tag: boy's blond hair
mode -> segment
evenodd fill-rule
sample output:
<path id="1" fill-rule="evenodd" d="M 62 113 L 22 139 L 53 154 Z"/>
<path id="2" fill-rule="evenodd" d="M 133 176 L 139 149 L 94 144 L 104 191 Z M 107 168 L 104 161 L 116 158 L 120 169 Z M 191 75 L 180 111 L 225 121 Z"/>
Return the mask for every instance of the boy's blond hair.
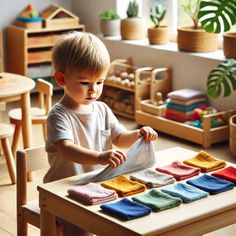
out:
<path id="1" fill-rule="evenodd" d="M 74 31 L 63 36 L 55 45 L 53 49 L 52 56 L 53 65 L 55 71 L 59 71 L 63 73 L 70 72 L 75 70 L 82 71 L 87 71 L 96 74 L 101 74 L 104 70 L 108 70 L 110 65 L 110 57 L 107 49 L 103 42 L 94 35 L 90 33 L 84 32 L 80 32 Z"/>

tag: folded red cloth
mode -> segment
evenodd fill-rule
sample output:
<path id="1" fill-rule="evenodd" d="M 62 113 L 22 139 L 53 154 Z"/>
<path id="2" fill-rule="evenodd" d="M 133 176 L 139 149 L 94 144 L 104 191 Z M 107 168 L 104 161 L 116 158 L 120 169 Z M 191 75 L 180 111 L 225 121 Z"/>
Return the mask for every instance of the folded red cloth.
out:
<path id="1" fill-rule="evenodd" d="M 219 171 L 212 173 L 212 176 L 218 177 L 223 179 L 228 180 L 232 182 L 236 185 L 236 168 L 232 166 L 229 166 Z"/>

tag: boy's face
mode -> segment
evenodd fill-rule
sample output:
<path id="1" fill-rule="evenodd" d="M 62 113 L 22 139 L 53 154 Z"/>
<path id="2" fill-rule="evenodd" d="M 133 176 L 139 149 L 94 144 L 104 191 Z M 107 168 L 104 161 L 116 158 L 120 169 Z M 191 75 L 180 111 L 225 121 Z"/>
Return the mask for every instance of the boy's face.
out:
<path id="1" fill-rule="evenodd" d="M 88 105 L 99 98 L 102 92 L 103 88 L 104 81 L 107 73 L 107 70 L 102 73 L 98 75 L 93 75 L 92 73 L 84 71 L 84 72 L 73 71 L 73 72 L 68 73 L 64 74 L 65 83 L 64 88 L 65 94 L 71 98 L 72 100 L 78 104 Z"/>

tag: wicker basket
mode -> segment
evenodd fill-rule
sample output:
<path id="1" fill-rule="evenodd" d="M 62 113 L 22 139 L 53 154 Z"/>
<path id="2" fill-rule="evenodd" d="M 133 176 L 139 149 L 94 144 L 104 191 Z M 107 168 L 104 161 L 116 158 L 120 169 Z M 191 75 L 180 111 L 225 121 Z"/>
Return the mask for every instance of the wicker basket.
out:
<path id="1" fill-rule="evenodd" d="M 169 38 L 168 27 L 166 26 L 161 26 L 157 28 L 153 27 L 154 28 L 148 28 L 148 39 L 150 44 L 153 45 L 160 45 L 167 44 L 169 42 Z"/>
<path id="2" fill-rule="evenodd" d="M 236 157 L 236 115 L 232 115 L 229 121 L 229 122 L 230 138 L 229 136 L 230 140 L 229 143 L 230 147 L 230 151 L 232 155 Z"/>
<path id="3" fill-rule="evenodd" d="M 182 28 L 178 28 L 178 32 L 177 41 L 179 50 L 183 51 L 192 52 L 205 52 L 216 51 L 218 47 L 218 41 L 217 34 L 205 32 L 203 29 L 193 29 L 193 27 L 180 27 Z"/>
<path id="4" fill-rule="evenodd" d="M 224 34 L 223 47 L 224 54 L 226 58 L 232 58 L 236 59 L 236 33 L 230 32 L 232 33 L 226 33 Z"/>

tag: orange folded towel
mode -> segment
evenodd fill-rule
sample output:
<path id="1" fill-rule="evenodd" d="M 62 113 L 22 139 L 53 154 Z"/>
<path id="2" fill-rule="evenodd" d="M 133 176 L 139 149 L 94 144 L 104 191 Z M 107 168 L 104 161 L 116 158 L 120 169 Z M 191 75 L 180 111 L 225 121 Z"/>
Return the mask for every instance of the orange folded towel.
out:
<path id="1" fill-rule="evenodd" d="M 204 173 L 224 168 L 226 166 L 226 162 L 223 160 L 218 159 L 208 153 L 204 151 L 200 151 L 197 155 L 192 158 L 185 160 L 184 159 L 184 163 L 191 166 L 198 167 L 202 170 L 200 171 Z"/>
<path id="2" fill-rule="evenodd" d="M 112 189 L 116 191 L 119 197 L 123 197 L 135 194 L 142 192 L 144 192 L 146 188 L 145 185 L 140 183 L 136 181 L 133 181 L 127 178 L 126 176 L 122 175 L 107 181 L 101 183 L 101 186 L 106 187 L 104 188 Z"/>

